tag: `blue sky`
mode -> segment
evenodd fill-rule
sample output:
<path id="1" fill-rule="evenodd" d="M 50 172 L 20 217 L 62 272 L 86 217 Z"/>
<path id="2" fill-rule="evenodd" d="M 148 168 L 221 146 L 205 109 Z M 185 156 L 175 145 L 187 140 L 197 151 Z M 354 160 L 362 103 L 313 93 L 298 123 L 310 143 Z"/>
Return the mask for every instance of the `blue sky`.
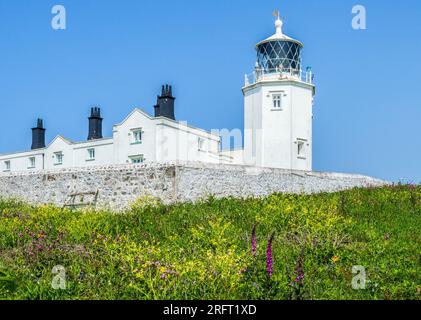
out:
<path id="1" fill-rule="evenodd" d="M 317 92 L 314 111 L 314 170 L 359 173 L 392 180 L 421 181 L 421 46 L 419 38 L 421 31 L 421 2 L 417 0 L 389 1 L 367 0 L 261 0 L 257 1 L 195 0 L 106 0 L 0 0 L 0 153 L 30 149 L 31 129 L 38 117 L 42 117 L 47 127 L 47 141 L 59 134 L 76 141 L 86 139 L 89 107 L 99 105 L 103 110 L 105 135 L 111 136 L 111 126 L 119 122 L 135 107 L 140 107 L 151 114 L 161 85 L 168 82 L 174 86 L 177 118 L 206 129 L 221 128 L 243 128 L 243 100 L 241 90 L 245 73 L 251 72 L 255 61 L 254 44 L 274 33 L 272 11 L 278 7 L 285 18 L 284 32 L 304 42 L 303 65 L 311 65 L 316 76 Z M 57 4 L 64 5 L 67 11 L 67 30 L 57 32 L 51 28 L 51 8 Z M 351 9 L 358 3 L 367 8 L 367 31 L 354 31 L 351 26 Z"/>

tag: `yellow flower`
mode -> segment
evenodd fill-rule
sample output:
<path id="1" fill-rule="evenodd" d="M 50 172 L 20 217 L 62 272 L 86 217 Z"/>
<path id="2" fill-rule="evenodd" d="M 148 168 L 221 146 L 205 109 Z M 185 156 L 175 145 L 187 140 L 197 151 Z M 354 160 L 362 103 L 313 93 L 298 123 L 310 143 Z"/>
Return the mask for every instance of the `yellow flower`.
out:
<path id="1" fill-rule="evenodd" d="M 340 259 L 339 257 L 335 255 L 336 256 L 333 256 L 331 260 L 332 260 L 332 262 L 336 264 Z"/>

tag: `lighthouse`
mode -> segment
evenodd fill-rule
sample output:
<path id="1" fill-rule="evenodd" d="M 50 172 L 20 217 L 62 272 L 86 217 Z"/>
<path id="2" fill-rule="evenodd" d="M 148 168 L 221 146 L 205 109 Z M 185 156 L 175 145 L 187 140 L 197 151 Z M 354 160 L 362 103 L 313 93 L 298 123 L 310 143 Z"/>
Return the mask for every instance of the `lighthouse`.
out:
<path id="1" fill-rule="evenodd" d="M 293 170 L 312 171 L 312 134 L 313 100 L 315 93 L 314 77 L 310 66 L 303 70 L 301 56 L 303 44 L 299 41 L 287 36 L 283 32 L 283 23 L 278 14 L 275 23 L 275 34 L 256 44 L 257 57 L 253 73 L 245 76 L 245 84 L 242 90 L 244 97 L 244 164 L 261 167 L 278 168 Z"/>

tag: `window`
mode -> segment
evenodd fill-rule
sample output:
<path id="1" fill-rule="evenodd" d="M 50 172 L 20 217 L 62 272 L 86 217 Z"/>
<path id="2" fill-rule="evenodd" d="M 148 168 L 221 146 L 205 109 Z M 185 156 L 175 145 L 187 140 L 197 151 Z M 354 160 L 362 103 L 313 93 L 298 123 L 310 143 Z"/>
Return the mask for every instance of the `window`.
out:
<path id="1" fill-rule="evenodd" d="M 95 149 L 93 148 L 89 148 L 91 149 L 87 149 L 87 161 L 94 161 L 95 159 Z"/>
<path id="2" fill-rule="evenodd" d="M 298 140 L 297 143 L 297 154 L 299 158 L 305 158 L 306 156 L 306 141 L 300 140 Z"/>
<path id="3" fill-rule="evenodd" d="M 276 94 L 274 95 L 273 96 L 273 108 L 279 110 L 283 109 L 282 108 L 282 94 Z"/>
<path id="4" fill-rule="evenodd" d="M 30 157 L 29 160 L 29 164 L 28 168 L 30 169 L 35 168 L 36 161 L 35 157 Z"/>
<path id="5" fill-rule="evenodd" d="M 4 171 L 10 171 L 11 169 L 11 165 L 10 161 L 5 161 L 4 164 Z"/>
<path id="6" fill-rule="evenodd" d="M 61 152 L 56 152 L 55 154 L 54 152 L 55 164 L 56 165 L 62 165 L 63 163 L 63 153 Z"/>
<path id="7" fill-rule="evenodd" d="M 304 143 L 302 142 L 298 142 L 298 155 L 303 155 L 304 151 L 303 153 L 304 149 Z"/>
<path id="8" fill-rule="evenodd" d="M 198 140 L 198 150 L 201 151 L 205 151 L 205 139 L 199 137 Z"/>
<path id="9" fill-rule="evenodd" d="M 135 156 L 129 157 L 131 161 L 131 163 L 135 164 L 139 164 L 143 163 L 145 159 L 144 160 L 144 155 L 137 155 L 139 156 Z"/>
<path id="10" fill-rule="evenodd" d="M 132 144 L 138 144 L 142 143 L 142 129 L 134 129 L 133 131 L 132 129 L 133 141 L 132 139 Z"/>

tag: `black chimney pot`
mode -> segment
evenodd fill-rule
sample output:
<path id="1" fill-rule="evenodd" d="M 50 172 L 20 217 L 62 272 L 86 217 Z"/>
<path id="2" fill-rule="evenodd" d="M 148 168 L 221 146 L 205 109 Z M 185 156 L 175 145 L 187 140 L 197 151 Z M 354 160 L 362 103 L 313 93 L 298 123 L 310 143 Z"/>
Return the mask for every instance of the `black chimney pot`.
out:
<path id="1" fill-rule="evenodd" d="M 46 130 L 43 126 L 43 120 L 38 118 L 37 123 L 37 127 L 33 128 L 32 129 L 32 144 L 31 149 L 33 150 L 38 149 L 45 148 L 45 132 Z"/>
<path id="2" fill-rule="evenodd" d="M 172 86 L 168 85 L 163 85 L 162 88 L 161 95 L 157 97 L 157 105 L 154 106 L 155 110 L 155 117 L 165 117 L 170 119 L 175 120 L 174 106 L 175 98 L 172 94 Z"/>
<path id="3" fill-rule="evenodd" d="M 100 108 L 96 107 L 92 107 L 94 108 L 91 108 L 91 115 L 89 118 L 89 129 L 88 140 L 102 139 L 103 138 L 102 133 L 102 124 L 103 118 L 101 118 L 101 112 Z"/>

